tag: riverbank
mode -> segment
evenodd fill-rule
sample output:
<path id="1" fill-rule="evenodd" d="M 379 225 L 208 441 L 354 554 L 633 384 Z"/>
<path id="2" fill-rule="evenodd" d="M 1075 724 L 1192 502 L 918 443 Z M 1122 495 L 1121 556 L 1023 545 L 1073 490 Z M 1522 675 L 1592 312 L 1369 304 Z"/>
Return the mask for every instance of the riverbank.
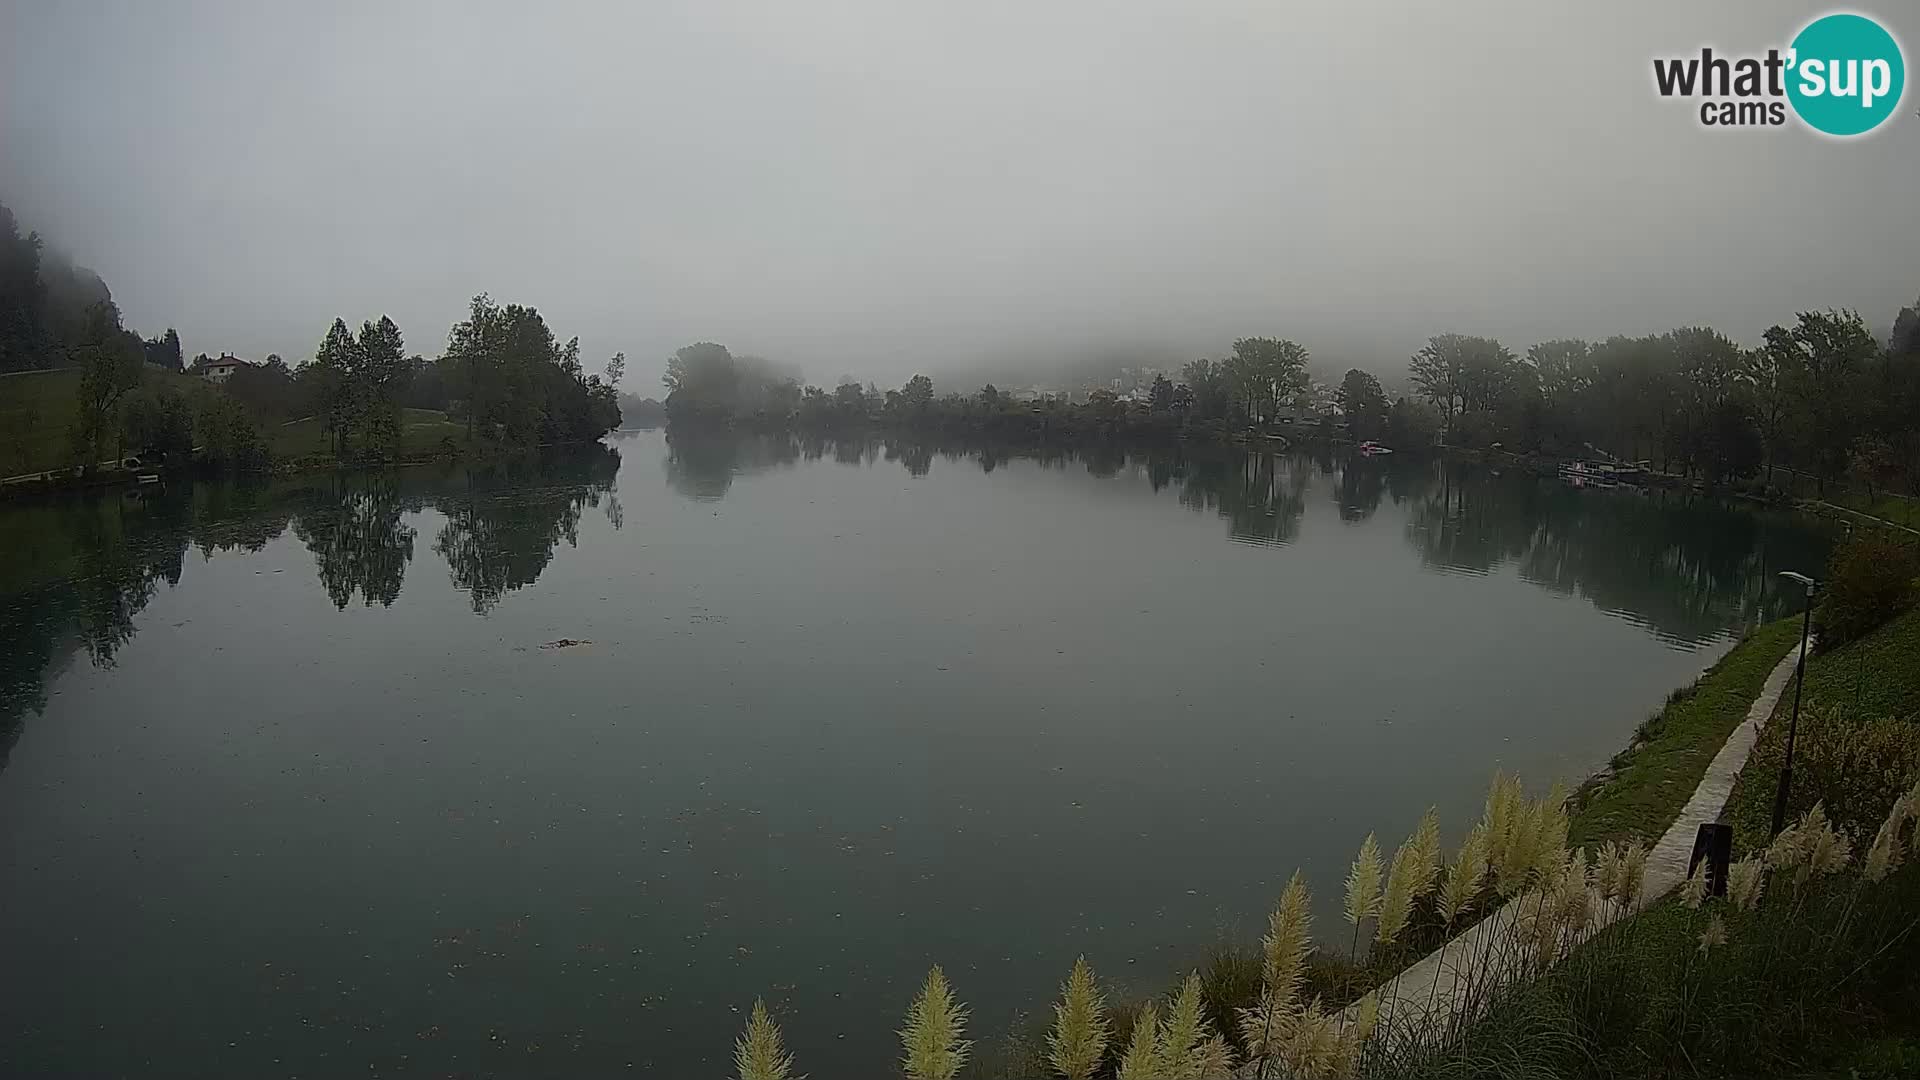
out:
<path id="1" fill-rule="evenodd" d="M 351 473 L 443 465 L 484 466 L 543 452 L 605 445 L 604 438 L 570 443 L 541 443 L 522 446 L 484 442 L 468 444 L 463 427 L 446 420 L 442 414 L 434 413 L 425 419 L 411 416 L 404 427 L 400 453 L 390 457 L 351 456 L 343 459 L 329 453 L 309 451 L 294 457 L 272 456 L 264 467 L 223 469 L 206 461 L 168 468 L 103 466 L 83 473 L 69 467 L 0 480 L 0 501 L 122 488 L 132 489 L 152 480 L 179 477 L 189 478 L 221 475 L 275 479 L 327 473 Z M 284 435 L 278 442 L 282 447 L 300 445 Z M 408 414 L 429 414 L 429 410 L 408 410 Z"/>
<path id="2" fill-rule="evenodd" d="M 1911 825 L 1900 827 L 1900 806 L 1920 793 L 1920 608 L 1911 608 L 1851 643 L 1809 656 L 1796 703 L 1791 646 L 1750 720 L 1760 725 L 1732 785 L 1701 785 L 1722 807 L 1717 819 L 1733 825 L 1736 866 L 1730 900 L 1682 896 L 1635 916 L 1576 948 L 1562 965 L 1503 1001 L 1422 1075 L 1492 1052 L 1525 1055 L 1528 1068 L 1541 1074 L 1584 1076 L 1647 1075 L 1663 1060 L 1683 1064 L 1687 1075 L 1911 1077 L 1920 1061 L 1920 990 L 1913 932 L 1920 905 L 1920 880 L 1900 851 L 1913 843 Z M 1790 729 L 1797 726 L 1794 767 L 1786 820 L 1792 828 L 1775 840 L 1772 819 Z M 1670 835 L 1669 878 L 1683 871 L 1693 838 Z"/>
<path id="3" fill-rule="evenodd" d="M 1882 528 L 1920 538 L 1920 529 L 1901 520 L 1840 505 L 1821 499 L 1796 500 L 1796 509 L 1809 515 L 1842 522 L 1849 527 L 1859 524 Z M 1920 521 L 1920 513 L 1902 503 L 1885 498 L 1876 508 L 1885 512 L 1898 513 L 1907 520 Z"/>
<path id="4" fill-rule="evenodd" d="M 1649 846 L 1671 830 L 1730 736 L 1749 716 L 1768 683 L 1800 642 L 1799 618 L 1783 618 L 1754 628 L 1694 681 L 1671 692 L 1666 703 L 1637 729 L 1631 743 L 1567 799 L 1568 846 L 1596 850 L 1605 842 Z M 1439 947 L 1451 934 L 1427 906 L 1413 912 L 1405 945 L 1392 951 L 1370 950 L 1360 963 L 1330 947 L 1318 948 L 1307 957 L 1301 995 L 1338 1010 L 1392 981 L 1398 986 L 1408 962 Z M 1262 959 L 1258 944 L 1223 940 L 1197 966 L 1206 1013 L 1219 1030 L 1259 1000 Z M 1042 1075 L 1044 1032 L 1039 1022 L 1010 1034 L 990 1047 L 980 1067 L 981 1076 L 1011 1079 Z M 1116 1035 L 1124 1036 L 1147 1003 L 1172 999 L 1176 985 L 1163 994 L 1125 1001 L 1115 1008 Z M 1453 927 L 1471 924 L 1476 914 L 1453 921 Z M 1669 871 L 1665 889 L 1677 881 Z"/>
<path id="5" fill-rule="evenodd" d="M 1213 446 L 1259 451 L 1349 449 L 1360 442 L 1330 417 L 1310 422 L 1283 421 L 1256 427 L 1236 426 L 1220 421 L 1195 422 L 1164 414 L 1132 413 L 1104 420 L 1094 418 L 1086 407 L 995 414 L 980 423 L 962 423 L 945 416 L 919 421 L 906 418 L 818 423 L 754 417 L 726 420 L 694 415 L 668 421 L 666 428 L 697 432 L 739 431 L 762 435 L 787 434 L 804 439 L 898 439 L 933 445 L 1004 443 L 1017 446 L 1078 448 L 1091 445 L 1124 447 Z M 1688 475 L 1650 470 L 1621 486 L 1691 492 L 1856 524 L 1867 523 L 1920 537 L 1920 500 L 1889 494 L 1868 501 L 1854 493 L 1835 493 L 1831 499 L 1864 503 L 1866 510 L 1823 499 L 1796 498 L 1781 490 L 1754 490 L 1752 481 L 1716 484 Z M 1387 441 L 1386 450 L 1403 458 L 1437 457 L 1480 464 L 1496 469 L 1519 469 L 1547 479 L 1559 479 L 1568 465 L 1584 459 L 1543 453 L 1519 453 L 1497 448 L 1475 448 L 1431 442 Z"/>
<path id="6" fill-rule="evenodd" d="M 1567 961 L 1547 972 L 1515 972 L 1510 993 L 1467 976 L 1477 1019 L 1443 1044 L 1430 1044 L 1433 1004 L 1463 992 L 1456 968 L 1491 962 L 1512 934 L 1527 936 L 1525 901 L 1511 902 L 1453 945 L 1454 968 L 1439 951 L 1408 968 L 1355 967 L 1323 950 L 1310 956 L 1301 995 L 1333 1008 L 1383 985 L 1382 1015 L 1402 1014 L 1411 1053 L 1386 1048 L 1386 1076 L 1453 1075 L 1456 1067 L 1497 1057 L 1539 1074 L 1613 1076 L 1622 1064 L 1660 1059 L 1779 1063 L 1783 1074 L 1891 1076 L 1920 1057 L 1920 985 L 1900 958 L 1912 914 L 1912 873 L 1884 883 L 1872 874 L 1811 889 L 1782 881 L 1776 889 L 1792 898 L 1753 907 L 1660 899 L 1682 882 L 1698 822 L 1727 819 L 1737 825 L 1736 857 L 1763 851 L 1793 695 L 1799 621 L 1784 618 L 1757 628 L 1644 724 L 1631 746 L 1569 800 L 1569 848 L 1661 837 L 1647 864 L 1640 906 L 1601 910 L 1593 925 L 1560 949 Z M 1911 731 L 1920 704 L 1920 609 L 1912 609 L 1858 641 L 1808 660 L 1792 821 L 1821 801 L 1851 839 L 1851 866 L 1865 867 L 1867 840 L 1920 769 L 1920 744 Z M 1200 970 L 1206 1013 L 1219 1030 L 1259 999 L 1261 960 L 1257 948 L 1220 948 Z M 1008 1078 L 1044 1075 L 1038 1031 L 1006 1041 L 983 1074 Z M 1722 928 L 1718 975 L 1702 966 L 1714 938 L 1708 921 Z M 1115 1032 L 1130 1031 L 1144 1001 L 1116 1009 Z M 1745 1039 L 1715 1038 L 1716 1017 L 1751 1031 Z M 1856 718 L 1850 728 L 1815 719 L 1851 709 Z M 1859 738 L 1872 724 L 1881 726 L 1883 738 Z"/>
<path id="7" fill-rule="evenodd" d="M 1672 692 L 1663 706 L 1638 727 L 1630 744 L 1571 795 L 1569 843 L 1578 846 L 1656 837 L 1670 824 L 1689 798 L 1721 746 L 1744 718 L 1770 672 L 1799 643 L 1800 619 L 1789 616 L 1754 629 L 1695 681 Z"/>

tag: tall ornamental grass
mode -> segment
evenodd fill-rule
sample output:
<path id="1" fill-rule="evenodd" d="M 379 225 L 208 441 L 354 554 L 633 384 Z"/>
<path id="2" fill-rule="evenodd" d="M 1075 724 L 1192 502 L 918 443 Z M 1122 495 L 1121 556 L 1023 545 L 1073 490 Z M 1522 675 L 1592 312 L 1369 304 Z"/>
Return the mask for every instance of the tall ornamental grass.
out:
<path id="1" fill-rule="evenodd" d="M 1699 872 L 1682 884 L 1674 899 L 1648 906 L 1646 847 L 1616 844 L 1569 851 L 1563 793 L 1531 801 L 1516 778 L 1496 776 L 1481 818 L 1450 857 L 1440 849 L 1438 822 L 1430 812 L 1384 866 L 1375 837 L 1366 837 L 1346 882 L 1345 917 L 1352 969 L 1399 972 L 1419 955 L 1408 944 L 1416 924 L 1439 936 L 1438 977 L 1404 987 L 1400 973 L 1367 988 L 1315 980 L 1310 890 L 1294 873 L 1268 919 L 1255 975 L 1188 974 L 1170 997 L 1124 1013 L 1113 1008 L 1083 956 L 1067 972 L 1042 1052 L 1011 1076 L 1133 1080 L 1345 1080 L 1356 1077 L 1613 1076 L 1779 1069 L 1805 1057 L 1825 1034 L 1871 1015 L 1877 996 L 1920 985 L 1920 862 L 1915 857 L 1920 781 L 1899 795 L 1870 838 L 1856 838 L 1818 803 L 1770 844 L 1731 866 L 1725 897 L 1715 897 Z M 906 1015 L 901 1072 L 911 1080 L 954 1080 L 969 1062 L 965 1009 L 936 965 Z M 734 1054 L 740 1080 L 797 1080 L 778 1028 L 757 1001 Z M 1248 1003 L 1224 1009 L 1215 994 L 1228 985 Z M 1339 1002 L 1311 988 L 1342 986 Z"/>

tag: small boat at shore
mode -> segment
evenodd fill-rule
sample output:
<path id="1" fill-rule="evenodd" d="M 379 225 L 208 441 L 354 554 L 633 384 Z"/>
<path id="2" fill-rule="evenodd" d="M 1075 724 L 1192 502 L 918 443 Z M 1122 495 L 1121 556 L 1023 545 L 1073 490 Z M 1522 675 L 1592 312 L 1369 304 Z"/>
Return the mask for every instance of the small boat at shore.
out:
<path id="1" fill-rule="evenodd" d="M 1388 447 L 1372 440 L 1362 441 L 1358 446 L 1360 453 L 1367 456 L 1377 456 L 1391 454 L 1395 451 Z"/>
<path id="2" fill-rule="evenodd" d="M 1573 460 L 1560 465 L 1557 471 L 1560 478 L 1576 486 L 1591 487 L 1614 487 L 1626 485 L 1640 485 L 1646 483 L 1648 474 L 1647 463 L 1618 463 L 1601 461 Z"/>

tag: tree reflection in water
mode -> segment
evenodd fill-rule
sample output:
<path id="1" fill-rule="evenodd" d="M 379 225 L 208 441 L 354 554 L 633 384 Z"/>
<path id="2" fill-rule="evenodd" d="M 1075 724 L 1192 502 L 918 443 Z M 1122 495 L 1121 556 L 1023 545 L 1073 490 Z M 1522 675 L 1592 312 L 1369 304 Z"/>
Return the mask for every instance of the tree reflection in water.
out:
<path id="1" fill-rule="evenodd" d="M 802 459 L 800 442 L 790 433 L 752 434 L 710 429 L 669 429 L 666 436 L 667 452 L 663 462 L 669 487 L 683 496 L 700 501 L 718 500 L 728 492 L 736 476 L 794 464 Z"/>
<path id="2" fill-rule="evenodd" d="M 9 556 L 0 562 L 0 769 L 21 734 L 26 713 L 44 710 L 46 675 L 83 654 L 96 667 L 112 667 L 118 652 L 135 636 L 135 619 L 164 583 L 171 586 L 181 581 L 186 550 L 191 542 L 206 552 L 261 545 L 285 528 L 286 516 L 267 516 L 236 532 L 227 518 L 210 514 L 206 530 L 195 531 L 197 504 L 192 487 L 171 485 L 89 497 L 55 499 L 13 506 L 0 513 L 0 546 Z"/>
<path id="3" fill-rule="evenodd" d="M 597 445 L 584 453 L 561 461 L 546 459 L 468 470 L 462 493 L 437 497 L 431 504 L 447 517 L 432 547 L 446 560 L 454 587 L 468 593 L 473 611 L 486 615 L 505 593 L 532 584 L 547 567 L 560 540 L 577 547 L 579 521 L 583 507 L 597 507 L 612 491 L 620 460 L 617 451 Z"/>
<path id="4" fill-rule="evenodd" d="M 363 477 L 335 477 L 329 497 L 319 499 L 294 522 L 294 531 L 315 556 L 321 583 L 337 608 L 344 609 L 358 592 L 366 606 L 391 606 L 400 593 L 406 567 L 413 557 L 416 530 L 402 521 L 402 513 L 420 509 L 418 500 L 409 506 L 400 496 L 396 479 L 388 473 Z"/>
<path id="5" fill-rule="evenodd" d="M 0 602 L 0 769 L 22 732 L 26 715 L 44 710 L 48 675 L 82 655 L 95 666 L 108 668 L 137 631 L 136 619 L 162 586 L 180 582 L 189 547 L 208 557 L 225 550 L 259 552 L 291 528 L 315 559 L 316 575 L 335 607 L 344 608 L 357 597 L 366 605 L 395 603 L 415 549 L 416 531 L 408 519 L 429 506 L 447 515 L 433 548 L 446 558 L 454 584 L 469 593 L 474 611 L 486 614 L 505 592 L 530 584 L 549 563 L 559 540 L 576 543 L 581 509 L 607 500 L 607 517 L 618 529 L 624 513 L 610 495 L 619 461 L 617 451 L 599 447 L 453 475 L 422 470 L 260 482 L 179 481 L 128 491 L 8 505 L 0 514 Z"/>
<path id="6" fill-rule="evenodd" d="M 1091 476 L 1172 492 L 1179 505 L 1222 518 L 1231 541 L 1280 546 L 1299 541 L 1309 504 L 1326 508 L 1329 528 L 1363 528 L 1391 504 L 1396 528 L 1426 566 L 1444 572 L 1486 574 L 1509 568 L 1524 581 L 1625 616 L 1673 642 L 1699 643 L 1781 612 L 1768 580 L 1776 567 L 1819 565 L 1825 541 L 1821 534 L 1780 516 L 1677 492 L 1579 491 L 1526 472 L 1427 460 L 1251 452 L 1221 447 L 1033 446 L 914 440 L 670 432 L 663 461 L 670 490 L 697 501 L 723 498 L 737 476 L 817 461 L 840 467 L 900 467 L 916 477 L 929 474 L 938 458 L 994 475 L 1014 464 L 1056 470 L 1078 465 Z M 599 447 L 479 467 L 246 483 L 178 481 L 128 492 L 9 505 L 0 519 L 0 698 L 0 768 L 20 734 L 25 715 L 45 707 L 47 674 L 80 657 L 104 668 L 134 636 L 139 615 L 163 586 L 181 581 L 186 552 L 259 551 L 291 529 L 314 557 L 317 578 L 336 607 L 396 603 L 416 547 L 416 515 L 431 508 L 444 516 L 431 545 L 476 613 L 487 615 L 508 592 L 531 585 L 549 566 L 561 541 L 576 545 L 583 509 L 601 506 L 614 529 L 624 526 L 625 510 L 613 494 L 619 452 Z"/>

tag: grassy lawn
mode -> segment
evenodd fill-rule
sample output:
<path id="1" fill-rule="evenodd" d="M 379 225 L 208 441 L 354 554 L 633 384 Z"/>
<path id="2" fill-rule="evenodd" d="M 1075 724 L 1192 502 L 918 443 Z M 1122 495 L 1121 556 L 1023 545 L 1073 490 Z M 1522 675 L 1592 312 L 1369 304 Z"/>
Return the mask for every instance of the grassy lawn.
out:
<path id="1" fill-rule="evenodd" d="M 56 468 L 71 463 L 69 431 L 81 374 L 77 368 L 0 377 L 0 478 Z M 440 450 L 443 439 L 451 438 L 456 445 L 465 445 L 465 424 L 449 421 L 441 411 L 406 408 L 402 422 L 401 457 L 412 459 L 428 457 Z M 331 447 L 319 420 L 310 418 L 290 424 L 267 423 L 261 435 L 276 460 L 291 460 L 330 455 Z M 142 372 L 148 386 L 169 385 L 189 397 L 219 392 L 196 377 L 148 368 Z"/>
<path id="2" fill-rule="evenodd" d="M 448 420 L 439 410 L 403 409 L 400 457 L 417 458 L 430 456 L 440 449 L 443 439 L 451 438 L 456 445 L 463 445 L 466 437 L 465 425 Z M 311 417 L 288 424 L 272 425 L 261 433 L 276 460 L 294 460 L 332 454 L 332 447 L 320 419 Z"/>
<path id="3" fill-rule="evenodd" d="M 0 477 L 43 471 L 67 462 L 69 455 L 68 427 L 71 420 L 80 374 L 78 370 L 61 370 L 43 373 L 27 373 L 0 378 Z"/>
<path id="4" fill-rule="evenodd" d="M 1590 846 L 1610 840 L 1637 837 L 1647 842 L 1658 838 L 1673 821 L 1731 732 L 1743 719 L 1769 673 L 1797 642 L 1801 627 L 1797 618 L 1786 618 L 1757 628 L 1692 685 L 1673 692 L 1664 708 L 1641 727 L 1632 746 L 1615 757 L 1608 771 L 1585 784 L 1573 797 L 1569 844 Z"/>
<path id="5" fill-rule="evenodd" d="M 1827 501 L 1914 529 L 1920 529 L 1920 499 L 1884 494 L 1870 501 L 1863 492 L 1848 491 L 1831 495 Z"/>
<path id="6" fill-rule="evenodd" d="M 1804 791 L 1806 774 L 1801 756 L 1811 753 L 1809 740 L 1820 738 L 1822 727 L 1809 721 L 1806 713 L 1815 711 L 1857 722 L 1889 717 L 1905 723 L 1920 723 L 1920 608 L 1912 609 L 1866 636 L 1830 652 L 1816 652 L 1807 665 L 1800 739 L 1796 753 L 1796 795 Z M 1736 829 L 1736 847 L 1745 851 L 1766 842 L 1794 693 L 1789 683 L 1754 754 L 1736 783 L 1726 815 Z M 1862 851 L 1871 836 L 1854 838 Z"/>
<path id="7" fill-rule="evenodd" d="M 69 435 L 81 373 L 77 368 L 0 376 L 0 478 L 55 468 L 72 463 Z M 206 389 L 206 385 L 196 377 L 144 367 L 143 376 L 147 386 L 169 385 L 187 396 Z"/>

